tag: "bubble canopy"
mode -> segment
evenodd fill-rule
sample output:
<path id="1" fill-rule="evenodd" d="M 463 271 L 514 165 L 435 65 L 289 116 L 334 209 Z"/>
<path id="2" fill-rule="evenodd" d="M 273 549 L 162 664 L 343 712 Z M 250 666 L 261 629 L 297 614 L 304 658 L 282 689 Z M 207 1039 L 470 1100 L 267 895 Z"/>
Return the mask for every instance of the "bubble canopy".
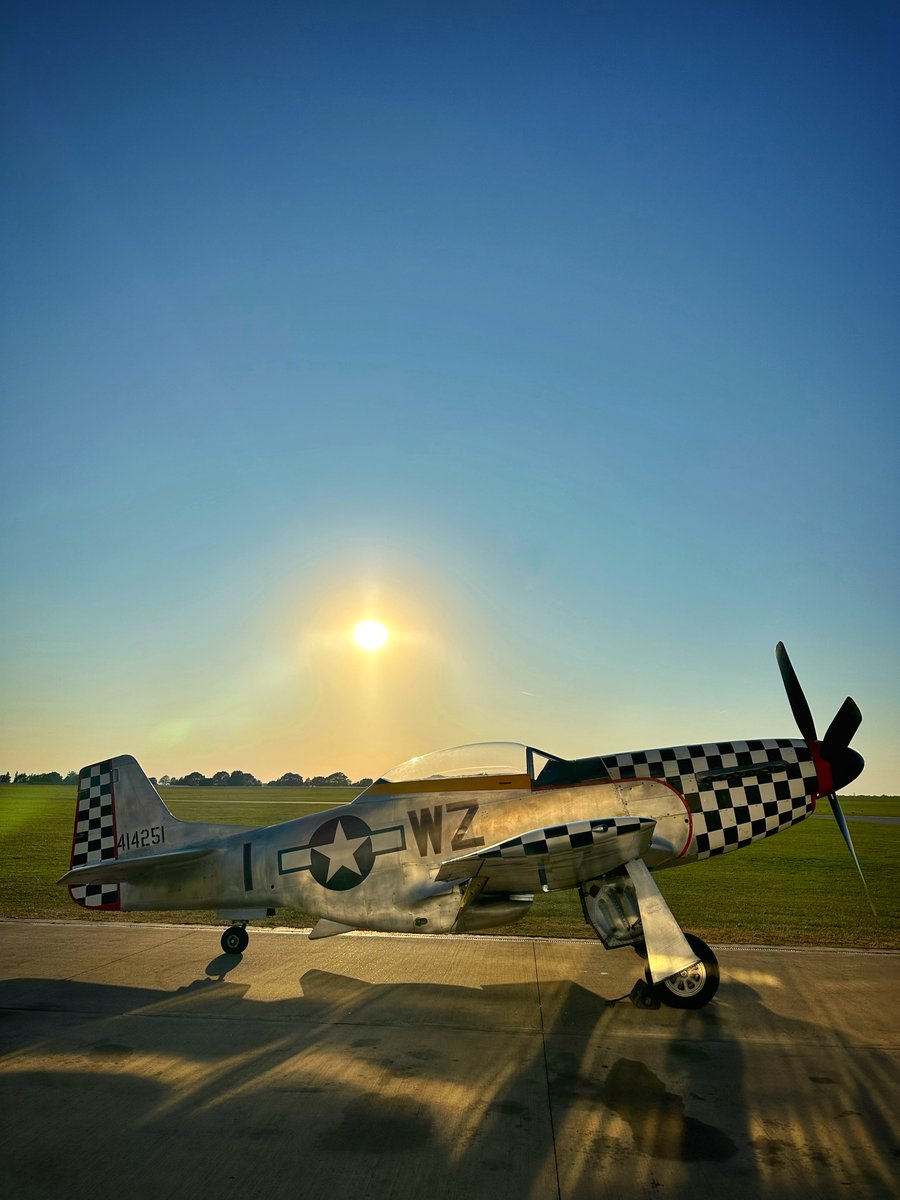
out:
<path id="1" fill-rule="evenodd" d="M 384 773 L 378 782 L 393 783 L 434 780 L 533 774 L 532 758 L 535 754 L 545 761 L 549 756 L 519 743 L 509 742 L 492 742 L 471 744 L 453 747 L 412 758 Z"/>

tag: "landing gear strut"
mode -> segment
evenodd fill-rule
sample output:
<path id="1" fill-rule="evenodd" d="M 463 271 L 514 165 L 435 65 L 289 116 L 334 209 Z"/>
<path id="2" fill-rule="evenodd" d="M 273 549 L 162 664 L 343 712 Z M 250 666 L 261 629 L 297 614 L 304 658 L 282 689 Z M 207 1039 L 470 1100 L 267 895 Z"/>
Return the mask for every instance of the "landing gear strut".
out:
<path id="1" fill-rule="evenodd" d="M 637 858 L 625 864 L 621 871 L 581 885 L 580 893 L 586 921 L 593 926 L 606 950 L 630 945 L 647 965 L 644 978 L 638 981 L 630 996 L 634 1004 L 642 1008 L 655 1008 L 663 1004 L 673 1008 L 699 1009 L 712 1000 L 719 986 L 719 973 L 717 959 L 708 945 L 695 935 L 683 934 L 643 861 Z M 657 982 L 652 981 L 646 937 L 654 951 L 649 957 L 653 961 Z M 663 979 L 663 972 L 684 962 L 690 965 Z M 691 964 L 691 956 L 699 960 Z"/>
<path id="2" fill-rule="evenodd" d="M 698 956 L 698 962 L 653 986 L 648 969 L 645 984 L 661 1003 L 670 1007 L 684 1009 L 698 1009 L 709 1003 L 717 992 L 720 980 L 717 958 L 709 946 L 697 936 L 687 933 L 685 937 L 691 948 Z M 634 947 L 642 957 L 646 958 L 646 950 L 641 946 Z"/>
<path id="3" fill-rule="evenodd" d="M 242 954 L 249 944 L 249 935 L 246 929 L 246 923 L 231 925 L 223 934 L 221 940 L 221 946 L 224 953 L 229 954 Z"/>

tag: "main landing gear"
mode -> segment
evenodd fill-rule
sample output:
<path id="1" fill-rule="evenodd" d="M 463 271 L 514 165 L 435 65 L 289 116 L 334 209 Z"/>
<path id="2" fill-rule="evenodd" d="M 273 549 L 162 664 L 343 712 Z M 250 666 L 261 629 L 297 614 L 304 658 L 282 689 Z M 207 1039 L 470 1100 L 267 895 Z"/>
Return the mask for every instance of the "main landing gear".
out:
<path id="1" fill-rule="evenodd" d="M 226 929 L 221 938 L 221 946 L 224 953 L 229 954 L 242 954 L 247 948 L 249 941 L 249 935 L 247 931 L 246 922 L 241 924 L 235 924 Z"/>
<path id="2" fill-rule="evenodd" d="M 720 979 L 717 958 L 709 946 L 697 936 L 687 933 L 685 937 L 693 952 L 697 954 L 699 961 L 654 986 L 648 969 L 645 973 L 642 992 L 665 1006 L 682 1009 L 699 1009 L 710 1002 L 718 990 Z M 636 943 L 635 949 L 639 956 L 646 959 L 646 949 L 644 943 Z"/>
<path id="3" fill-rule="evenodd" d="M 630 860 L 618 871 L 581 885 L 580 891 L 585 919 L 595 929 L 606 950 L 631 946 L 646 963 L 645 977 L 637 981 L 630 998 L 640 1008 L 658 1008 L 661 1004 L 680 1009 L 700 1009 L 712 1000 L 719 986 L 718 961 L 709 946 L 695 935 L 683 933 L 660 892 L 651 874 L 641 859 Z M 681 964 L 690 964 L 667 977 L 665 972 Z M 698 961 L 690 963 L 693 955 Z"/>

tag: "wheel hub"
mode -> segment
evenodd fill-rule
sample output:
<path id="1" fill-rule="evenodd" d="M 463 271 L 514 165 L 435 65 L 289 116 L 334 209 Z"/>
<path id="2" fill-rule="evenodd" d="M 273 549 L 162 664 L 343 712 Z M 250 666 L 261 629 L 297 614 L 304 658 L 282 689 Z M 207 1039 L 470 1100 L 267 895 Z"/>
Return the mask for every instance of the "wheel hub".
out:
<path id="1" fill-rule="evenodd" d="M 692 996 L 701 991 L 707 981 L 707 971 L 703 962 L 699 961 L 691 966 L 664 980 L 664 986 L 676 995 L 684 997 Z"/>

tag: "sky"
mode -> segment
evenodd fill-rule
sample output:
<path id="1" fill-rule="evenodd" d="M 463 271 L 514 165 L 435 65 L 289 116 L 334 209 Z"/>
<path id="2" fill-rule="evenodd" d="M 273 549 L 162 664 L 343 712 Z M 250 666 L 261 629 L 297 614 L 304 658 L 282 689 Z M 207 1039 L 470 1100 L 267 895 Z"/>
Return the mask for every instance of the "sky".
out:
<path id="1" fill-rule="evenodd" d="M 375 775 L 407 757 L 456 743 L 512 739 L 568 757 L 729 738 L 797 736 L 772 653 L 785 640 L 822 733 L 848 692 L 865 716 L 854 744 L 868 762 L 852 793 L 900 794 L 898 381 L 900 377 L 900 9 L 893 3 L 474 3 L 15 3 L 2 42 L 4 121 L 0 303 L 0 771 L 68 770 L 119 753 L 133 753 L 151 775 L 242 769 L 268 780 L 283 773 Z M 391 639 L 377 655 L 356 648 L 349 633 L 363 617 L 384 621 Z"/>

